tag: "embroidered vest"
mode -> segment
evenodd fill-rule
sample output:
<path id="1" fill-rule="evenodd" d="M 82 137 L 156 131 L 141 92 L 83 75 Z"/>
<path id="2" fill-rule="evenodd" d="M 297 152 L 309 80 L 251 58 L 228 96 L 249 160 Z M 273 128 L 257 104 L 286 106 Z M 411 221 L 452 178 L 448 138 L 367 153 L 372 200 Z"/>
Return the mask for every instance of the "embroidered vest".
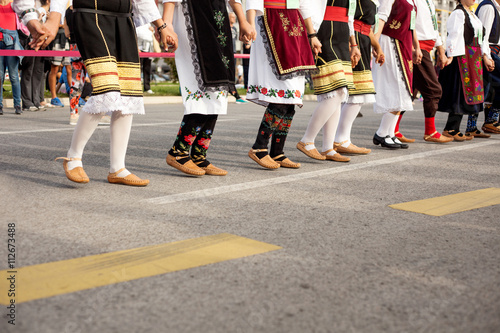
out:
<path id="1" fill-rule="evenodd" d="M 494 44 L 498 43 L 500 37 L 499 18 L 500 20 L 499 14 L 496 8 L 492 2 L 491 0 L 483 0 L 476 9 L 475 14 L 478 15 L 480 9 L 485 5 L 491 5 L 493 8 L 495 15 L 488 41 Z"/>
<path id="2" fill-rule="evenodd" d="M 472 45 L 474 41 L 474 28 L 470 20 L 469 14 L 468 13 L 464 7 L 460 4 L 454 9 L 457 10 L 461 10 L 464 12 L 465 18 L 464 33 L 464 37 L 465 45 Z M 485 30 L 483 26 L 483 35 L 484 37 Z M 483 41 L 478 41 L 479 45 Z"/>

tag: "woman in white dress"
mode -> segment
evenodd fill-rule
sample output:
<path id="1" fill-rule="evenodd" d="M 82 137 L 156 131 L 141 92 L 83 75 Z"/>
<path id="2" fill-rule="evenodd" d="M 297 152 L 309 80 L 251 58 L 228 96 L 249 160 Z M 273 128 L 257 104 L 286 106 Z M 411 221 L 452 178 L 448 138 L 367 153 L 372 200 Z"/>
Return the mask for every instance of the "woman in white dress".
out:
<path id="1" fill-rule="evenodd" d="M 295 163 L 286 157 L 283 150 L 285 143 L 295 112 L 295 105 L 302 106 L 302 101 L 305 85 L 305 71 L 316 69 L 311 49 L 316 54 L 320 51 L 321 45 L 316 36 L 311 18 L 312 10 L 310 0 L 276 2 L 278 1 L 247 0 L 247 16 L 249 23 L 256 27 L 257 37 L 251 48 L 247 100 L 266 107 L 264 115 L 258 131 L 256 141 L 248 153 L 249 157 L 264 168 L 275 169 L 281 167 L 296 168 L 300 167 L 300 163 Z M 271 149 L 268 153 L 269 140 L 271 140 Z"/>
<path id="2" fill-rule="evenodd" d="M 375 36 L 379 43 L 385 56 L 385 64 L 381 66 L 375 66 L 372 70 L 375 88 L 377 92 L 374 112 L 383 114 L 380 125 L 373 138 L 373 144 L 392 149 L 408 148 L 407 144 L 402 143 L 395 134 L 400 112 L 413 110 L 412 99 L 412 74 L 413 62 L 420 64 L 422 55 L 414 28 L 416 16 L 413 0 L 380 0 L 378 30 Z M 412 55 L 412 45 L 414 50 Z"/>

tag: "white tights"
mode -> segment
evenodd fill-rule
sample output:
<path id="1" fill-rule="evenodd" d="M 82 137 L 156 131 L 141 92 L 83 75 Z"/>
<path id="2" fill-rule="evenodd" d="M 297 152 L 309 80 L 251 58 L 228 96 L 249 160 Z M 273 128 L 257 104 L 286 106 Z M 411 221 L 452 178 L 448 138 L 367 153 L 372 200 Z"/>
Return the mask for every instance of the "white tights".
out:
<path id="1" fill-rule="evenodd" d="M 399 114 L 395 114 L 391 112 L 388 112 L 383 114 L 379 128 L 376 132 L 377 135 L 381 137 L 386 137 L 388 134 L 391 138 L 395 136 L 395 129 L 399 118 Z"/>
<path id="2" fill-rule="evenodd" d="M 110 131 L 110 167 L 109 172 L 113 173 L 125 167 L 125 158 L 133 119 L 133 115 L 124 115 L 119 111 L 114 111 L 111 116 Z M 97 114 L 93 114 L 86 112 L 81 112 L 75 129 L 73 135 L 69 151 L 66 157 L 73 158 L 81 158 L 85 147 L 88 141 L 96 129 L 98 124 L 104 113 Z M 82 161 L 71 161 L 67 163 L 69 170 L 82 165 Z M 126 169 L 118 174 L 119 177 L 124 177 L 130 174 Z"/>
<path id="3" fill-rule="evenodd" d="M 357 116 L 363 104 L 346 104 L 348 103 L 342 105 L 339 123 L 337 131 L 335 138 L 335 142 L 342 143 L 342 146 L 347 147 L 351 144 L 351 132 L 353 123 Z"/>
<path id="4" fill-rule="evenodd" d="M 338 89 L 332 97 L 322 100 L 313 113 L 309 122 L 305 133 L 301 141 L 304 143 L 314 143 L 316 136 L 323 127 L 323 151 L 333 149 L 333 145 L 340 115 L 341 104 L 344 100 L 346 95 L 345 89 Z M 305 146 L 306 150 L 314 149 L 314 144 Z"/>

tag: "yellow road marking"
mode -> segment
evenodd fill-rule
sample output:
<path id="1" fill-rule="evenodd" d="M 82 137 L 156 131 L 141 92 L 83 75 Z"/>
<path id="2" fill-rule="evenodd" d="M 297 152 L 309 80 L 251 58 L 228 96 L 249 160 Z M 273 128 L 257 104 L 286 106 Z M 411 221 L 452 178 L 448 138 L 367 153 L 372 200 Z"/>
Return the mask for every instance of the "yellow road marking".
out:
<path id="1" fill-rule="evenodd" d="M 500 204 L 500 188 L 487 188 L 489 189 L 484 189 L 438 197 L 391 205 L 389 207 L 396 209 L 419 213 L 435 216 L 440 216 L 486 207 Z"/>
<path id="2" fill-rule="evenodd" d="M 16 291 L 15 302 L 20 303 L 93 288 L 187 269 L 254 255 L 280 249 L 282 247 L 230 234 L 225 233 L 170 243 L 157 245 L 90 256 L 24 267 L 16 269 L 15 278 Z M 7 292 L 10 282 L 6 279 L 13 273 L 7 273 L 11 270 L 0 271 L 0 304 L 7 305 L 11 302 Z"/>

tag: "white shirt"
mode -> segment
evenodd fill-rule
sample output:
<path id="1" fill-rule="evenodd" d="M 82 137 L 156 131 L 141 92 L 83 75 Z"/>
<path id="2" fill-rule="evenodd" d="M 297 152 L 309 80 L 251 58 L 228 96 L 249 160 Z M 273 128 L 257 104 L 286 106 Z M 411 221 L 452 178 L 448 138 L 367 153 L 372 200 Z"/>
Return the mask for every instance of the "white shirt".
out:
<path id="1" fill-rule="evenodd" d="M 246 3 L 246 10 L 252 10 L 252 9 L 256 11 L 256 15 L 259 16 L 263 15 L 264 11 L 264 0 L 247 0 Z M 310 3 L 314 1 L 312 0 L 300 0 L 299 10 L 304 20 L 312 16 L 313 14 L 313 9 Z M 326 0 L 321 0 L 325 1 L 326 4 Z"/>
<path id="2" fill-rule="evenodd" d="M 494 7 L 489 5 L 485 5 L 481 7 L 477 15 L 480 20 L 485 28 L 485 36 L 489 39 L 495 16 L 495 10 L 500 13 L 500 5 L 494 0 L 492 0 Z M 491 43 L 491 45 L 500 45 L 500 37 L 499 40 L 495 43 Z M 496 23 L 500 25 L 500 22 Z"/>
<path id="3" fill-rule="evenodd" d="M 15 12 L 20 16 L 25 10 L 32 9 L 36 8 L 34 0 L 14 0 L 12 6 Z M 51 0 L 50 7 L 50 11 L 61 13 L 63 18 L 66 10 L 67 0 Z M 31 20 L 38 20 L 38 13 L 35 11 L 26 14 L 22 19 L 22 23 L 25 25 Z"/>
<path id="4" fill-rule="evenodd" d="M 441 46 L 443 43 L 438 30 L 436 30 L 433 22 L 433 18 L 436 14 L 434 0 L 414 0 L 417 10 L 416 23 L 415 28 L 418 40 L 432 40 L 436 42 L 435 46 Z"/>
<path id="5" fill-rule="evenodd" d="M 447 22 L 447 26 L 448 36 L 446 40 L 446 46 L 447 56 L 450 57 L 460 56 L 465 54 L 464 25 L 465 27 L 465 13 L 461 10 L 454 10 L 450 15 Z M 483 27 L 481 21 L 472 13 L 468 13 L 470 20 L 474 29 L 474 36 L 477 37 L 479 32 Z M 483 55 L 487 55 L 491 60 L 489 45 L 487 36 L 485 35 L 481 44 L 481 50 Z"/>

